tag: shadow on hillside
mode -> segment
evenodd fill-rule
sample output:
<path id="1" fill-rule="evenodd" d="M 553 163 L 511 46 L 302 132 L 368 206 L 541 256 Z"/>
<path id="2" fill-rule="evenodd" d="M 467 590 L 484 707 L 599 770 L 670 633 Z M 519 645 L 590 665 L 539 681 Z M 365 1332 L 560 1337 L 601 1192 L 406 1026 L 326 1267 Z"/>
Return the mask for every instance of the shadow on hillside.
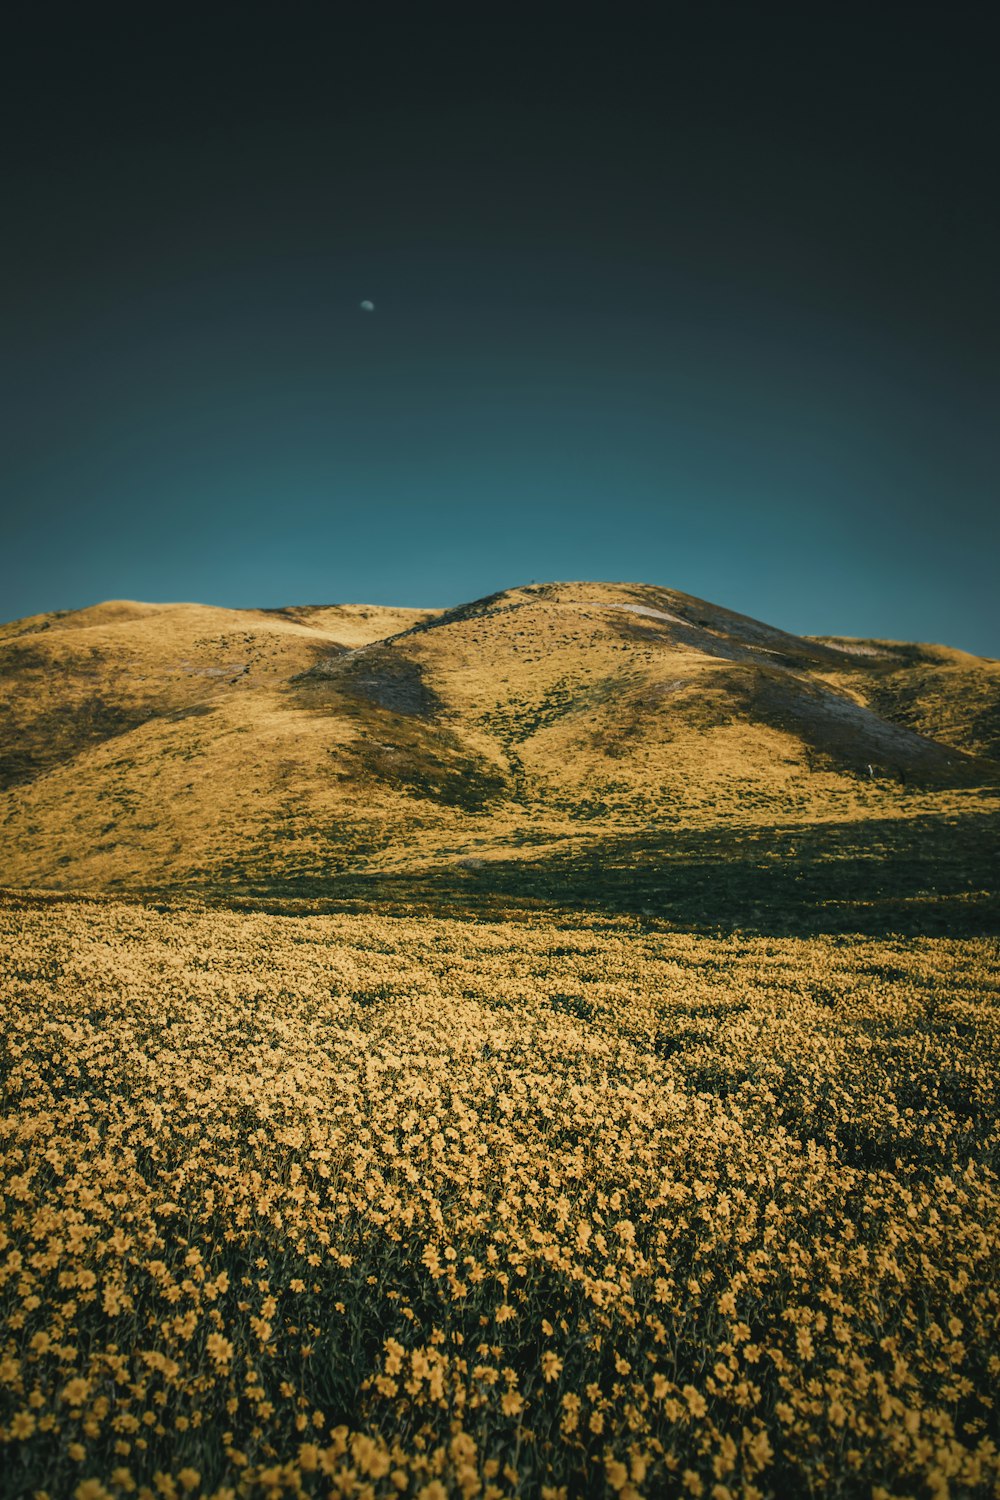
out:
<path id="1" fill-rule="evenodd" d="M 772 936 L 820 933 L 982 936 L 1000 934 L 996 879 L 1000 846 L 1000 813 L 978 814 L 963 817 L 925 817 L 755 830 L 678 831 L 630 839 L 610 837 L 594 841 L 584 853 L 554 853 L 542 859 L 489 860 L 473 867 L 460 863 L 414 874 L 309 876 L 215 891 L 228 905 L 277 910 L 343 910 L 363 906 L 389 912 L 484 920 L 508 918 L 538 910 L 638 916 L 689 930 L 743 932 Z"/>

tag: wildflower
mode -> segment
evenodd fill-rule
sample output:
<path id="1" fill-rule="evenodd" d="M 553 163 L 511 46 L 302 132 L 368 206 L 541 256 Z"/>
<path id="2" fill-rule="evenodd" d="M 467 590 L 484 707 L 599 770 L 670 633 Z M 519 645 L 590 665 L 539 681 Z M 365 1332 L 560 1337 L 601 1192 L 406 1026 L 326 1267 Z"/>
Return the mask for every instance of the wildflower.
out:
<path id="1" fill-rule="evenodd" d="M 356 1434 L 351 1441 L 351 1449 L 352 1455 L 361 1472 L 373 1478 L 383 1477 L 391 1467 L 389 1456 L 370 1438 L 363 1434 Z"/>
<path id="2" fill-rule="evenodd" d="M 744 1444 L 747 1455 L 757 1469 L 762 1469 L 770 1463 L 773 1457 L 773 1450 L 766 1431 L 760 1430 Z"/>
<path id="3" fill-rule="evenodd" d="M 477 1450 L 475 1440 L 467 1433 L 463 1431 L 456 1434 L 452 1439 L 449 1448 L 454 1463 L 470 1463 L 475 1459 Z"/>
<path id="4" fill-rule="evenodd" d="M 690 1385 L 684 1385 L 682 1392 L 692 1417 L 700 1417 L 705 1415 L 707 1411 L 707 1404 L 702 1394 L 694 1387 Z"/>
<path id="5" fill-rule="evenodd" d="M 621 1491 L 629 1481 L 629 1472 L 625 1464 L 617 1460 L 609 1458 L 605 1460 L 605 1470 L 609 1486 L 616 1491 Z"/>
<path id="6" fill-rule="evenodd" d="M 305 1442 L 300 1445 L 298 1452 L 298 1463 L 303 1472 L 313 1472 L 318 1469 L 320 1462 L 320 1450 L 317 1445 L 310 1442 Z"/>
<path id="7" fill-rule="evenodd" d="M 11 1436 L 16 1439 L 27 1439 L 35 1431 L 36 1419 L 34 1415 L 27 1411 L 18 1411 L 12 1419 L 10 1427 Z"/>
<path id="8" fill-rule="evenodd" d="M 62 1448 L 66 1496 L 92 1481 L 123 1500 L 191 1500 L 215 1482 L 153 1468 L 192 1460 L 245 1491 L 414 1493 L 433 1484 L 469 1500 L 526 1492 L 691 1495 L 756 1500 L 780 1485 L 836 1493 L 987 1492 L 999 1473 L 988 1420 L 1000 1362 L 992 1343 L 996 1183 L 979 1164 L 996 1154 L 993 1076 L 983 1059 L 995 1036 L 996 990 L 979 940 L 721 939 L 613 925 L 567 933 L 536 913 L 517 926 L 334 914 L 291 924 L 268 916 L 193 910 L 155 918 L 136 905 L 22 911 L 0 903 L 0 1043 L 12 1077 L 13 1127 L 0 1132 L 0 1303 L 14 1337 L 0 1360 L 12 1461 Z M 311 1406 L 333 1347 L 351 1340 L 363 1367 L 350 1430 Z M 462 1069 L 487 1007 L 500 1031 L 488 1080 Z M 587 994 L 588 1026 L 551 1007 L 554 970 L 562 988 Z M 385 985 L 407 1002 L 359 1005 L 343 996 Z M 424 1246 L 433 1246 L 441 1296 L 429 1300 Z M 97 991 L 122 1021 L 90 1026 Z"/>

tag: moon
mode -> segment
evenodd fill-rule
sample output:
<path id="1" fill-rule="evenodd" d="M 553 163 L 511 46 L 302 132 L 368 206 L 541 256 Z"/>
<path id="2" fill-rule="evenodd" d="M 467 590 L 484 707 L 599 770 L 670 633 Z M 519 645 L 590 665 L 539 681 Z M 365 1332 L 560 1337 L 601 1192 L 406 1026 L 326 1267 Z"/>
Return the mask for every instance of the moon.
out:
<path id="1" fill-rule="evenodd" d="M 371 300 L 365 299 L 359 303 L 360 310 L 364 311 L 368 313 L 375 312 L 374 304 Z"/>

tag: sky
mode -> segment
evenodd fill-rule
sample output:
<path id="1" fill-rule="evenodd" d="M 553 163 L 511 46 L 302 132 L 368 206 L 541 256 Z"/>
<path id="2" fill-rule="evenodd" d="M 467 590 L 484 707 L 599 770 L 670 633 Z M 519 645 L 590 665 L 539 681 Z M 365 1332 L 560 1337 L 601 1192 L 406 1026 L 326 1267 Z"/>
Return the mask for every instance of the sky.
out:
<path id="1" fill-rule="evenodd" d="M 1000 524 L 998 120 L 989 5 L 715 4 L 480 3 L 95 4 L 23 6 L 3 21 L 2 401 L 0 405 L 0 618 L 125 598 L 251 606 L 354 601 L 442 607 L 533 580 L 631 579 L 680 589 L 796 632 L 937 641 L 1000 657 L 996 580 Z"/>

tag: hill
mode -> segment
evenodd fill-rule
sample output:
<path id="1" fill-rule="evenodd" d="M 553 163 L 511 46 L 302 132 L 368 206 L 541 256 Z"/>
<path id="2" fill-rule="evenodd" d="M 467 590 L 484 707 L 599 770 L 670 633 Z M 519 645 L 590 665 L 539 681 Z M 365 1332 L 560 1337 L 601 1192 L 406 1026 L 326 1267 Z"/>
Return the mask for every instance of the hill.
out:
<path id="1" fill-rule="evenodd" d="M 385 901 L 594 903 L 686 920 L 766 922 L 768 911 L 843 907 L 836 921 L 991 923 L 989 882 L 1000 771 L 1000 664 L 936 646 L 798 637 L 674 590 L 636 584 L 567 583 L 516 588 L 442 612 L 342 606 L 252 610 L 115 602 L 0 626 L 0 807 L 8 884 L 71 890 L 189 890 L 243 897 L 342 900 L 377 894 Z"/>
<path id="2" fill-rule="evenodd" d="M 1000 1142 L 997 665 L 937 646 L 797 637 L 669 589 L 588 583 L 519 588 L 441 612 L 340 606 L 244 611 L 120 602 L 0 626 L 2 1094 L 0 1495 L 122 1500 L 129 1496 L 529 1497 L 707 1495 L 755 1500 L 998 1493 L 995 1403 Z"/>

